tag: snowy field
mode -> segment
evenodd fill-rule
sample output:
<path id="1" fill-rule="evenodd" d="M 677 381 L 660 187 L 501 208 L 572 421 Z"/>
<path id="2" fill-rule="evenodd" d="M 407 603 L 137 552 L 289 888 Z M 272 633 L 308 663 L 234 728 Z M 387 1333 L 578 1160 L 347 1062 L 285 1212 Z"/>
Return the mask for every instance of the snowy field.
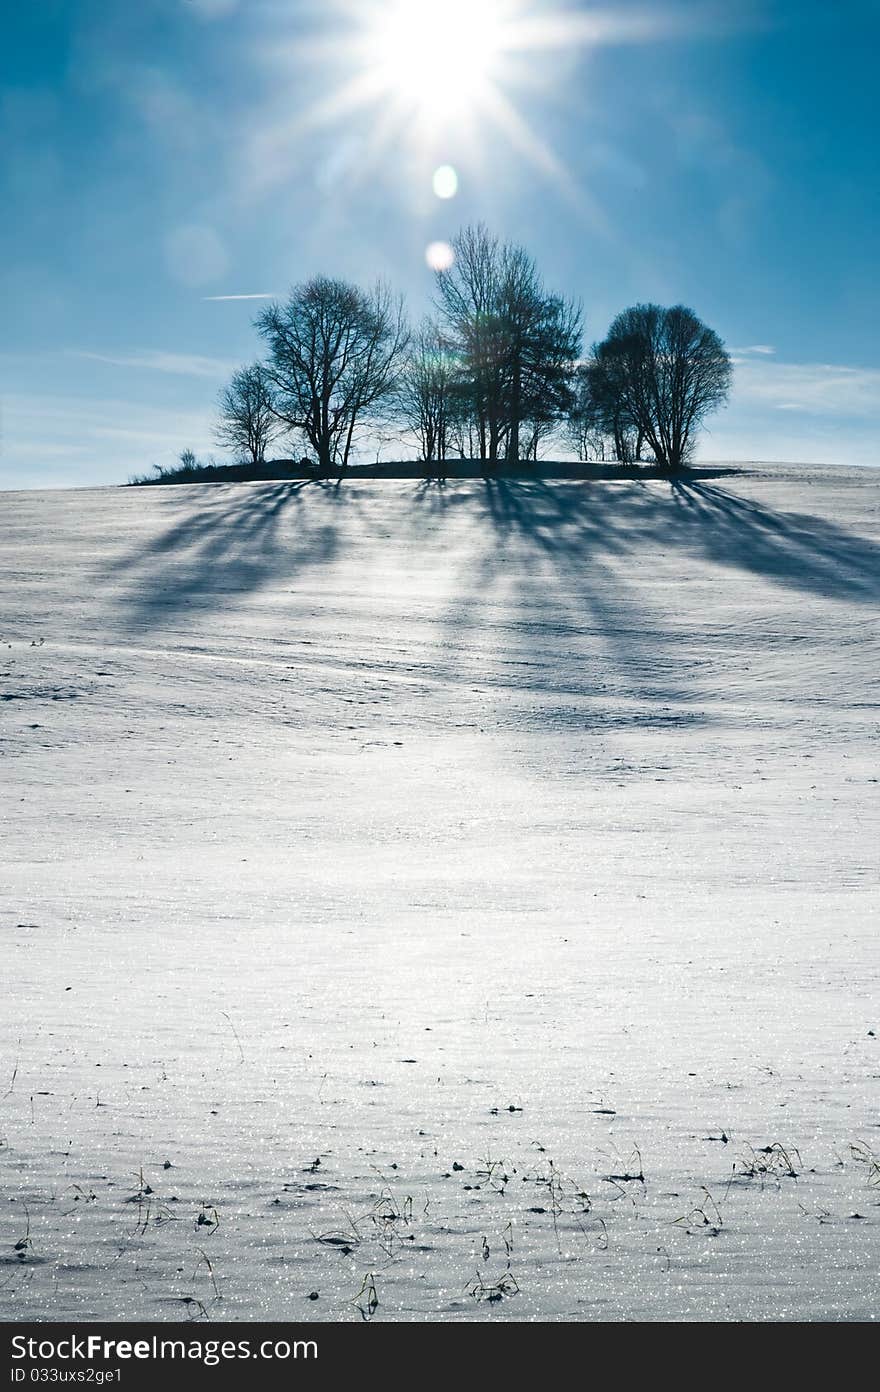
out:
<path id="1" fill-rule="evenodd" d="M 877 993 L 880 470 L 757 467 L 675 488 L 664 482 L 227 485 L 0 494 L 2 809 L 0 1088 L 0 1315 L 8 1319 L 865 1320 L 876 1314 L 880 1257 L 880 1004 Z"/>

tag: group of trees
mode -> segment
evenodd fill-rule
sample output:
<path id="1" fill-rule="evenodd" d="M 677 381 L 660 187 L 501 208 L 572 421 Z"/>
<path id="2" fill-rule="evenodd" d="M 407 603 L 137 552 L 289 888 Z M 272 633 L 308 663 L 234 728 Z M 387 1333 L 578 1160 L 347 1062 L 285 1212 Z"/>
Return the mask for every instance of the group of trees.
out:
<path id="1" fill-rule="evenodd" d="M 322 276 L 294 288 L 286 302 L 269 305 L 255 322 L 268 351 L 264 360 L 236 372 L 221 398 L 218 441 L 261 466 L 271 444 L 288 435 L 305 440 L 322 472 L 349 464 L 359 432 L 394 424 L 419 445 L 421 458 L 441 464 L 452 457 L 476 458 L 487 463 L 536 459 L 541 441 L 564 431 L 580 459 L 639 460 L 647 449 L 655 462 L 673 471 L 686 466 L 702 420 L 728 398 L 732 362 L 717 335 L 684 306 L 637 305 L 616 316 L 606 339 L 582 356 L 582 313 L 575 303 L 547 290 L 532 258 L 519 246 L 499 242 L 481 225 L 464 229 L 454 240 L 452 265 L 437 274 L 435 316 L 410 332 L 402 300 L 381 283 L 369 291 Z"/>

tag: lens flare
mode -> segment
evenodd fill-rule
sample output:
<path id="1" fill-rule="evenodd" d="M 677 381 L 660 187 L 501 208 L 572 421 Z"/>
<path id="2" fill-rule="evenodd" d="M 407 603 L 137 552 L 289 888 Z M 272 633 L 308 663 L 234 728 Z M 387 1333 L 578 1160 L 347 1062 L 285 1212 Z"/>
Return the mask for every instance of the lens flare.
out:
<path id="1" fill-rule="evenodd" d="M 450 165 L 441 165 L 435 170 L 432 182 L 434 194 L 442 200 L 448 200 L 455 196 L 458 190 L 458 176 L 455 168 Z"/>
<path id="2" fill-rule="evenodd" d="M 434 241 L 428 245 L 425 254 L 425 259 L 429 268 L 437 273 L 450 269 L 454 262 L 455 258 L 453 249 L 447 241 Z"/>

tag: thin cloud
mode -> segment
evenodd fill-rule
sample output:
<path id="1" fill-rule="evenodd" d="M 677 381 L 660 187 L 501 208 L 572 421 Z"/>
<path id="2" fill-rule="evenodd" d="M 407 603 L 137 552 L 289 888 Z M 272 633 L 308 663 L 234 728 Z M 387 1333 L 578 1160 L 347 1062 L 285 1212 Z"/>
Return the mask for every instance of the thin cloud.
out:
<path id="1" fill-rule="evenodd" d="M 180 376 L 214 379 L 225 377 L 236 365 L 230 361 L 193 354 L 181 354 L 159 351 L 148 351 L 131 354 L 106 354 L 82 350 L 71 350 L 71 356 L 120 368 L 154 371 Z"/>
<path id="2" fill-rule="evenodd" d="M 276 297 L 270 292 L 264 293 L 235 294 L 203 296 L 202 300 L 208 302 L 243 301 L 272 299 Z"/>
<path id="3" fill-rule="evenodd" d="M 641 4 L 597 7 L 584 14 L 572 13 L 564 9 L 511 22 L 509 48 L 530 50 L 559 49 L 574 44 L 588 48 L 703 38 L 732 37 L 742 33 L 759 32 L 768 28 L 768 20 L 753 3 L 741 4 L 738 8 L 712 1 L 696 3 L 648 5 Z"/>
<path id="4" fill-rule="evenodd" d="M 806 364 L 741 360 L 735 373 L 733 403 L 789 412 L 798 411 L 811 415 L 824 415 L 845 418 L 874 418 L 880 398 L 880 370 L 833 364 Z"/>
<path id="5" fill-rule="evenodd" d="M 775 355 L 776 351 L 775 347 L 764 344 L 756 344 L 747 346 L 734 348 L 730 350 L 733 354 L 747 356 L 760 355 L 764 356 Z"/>

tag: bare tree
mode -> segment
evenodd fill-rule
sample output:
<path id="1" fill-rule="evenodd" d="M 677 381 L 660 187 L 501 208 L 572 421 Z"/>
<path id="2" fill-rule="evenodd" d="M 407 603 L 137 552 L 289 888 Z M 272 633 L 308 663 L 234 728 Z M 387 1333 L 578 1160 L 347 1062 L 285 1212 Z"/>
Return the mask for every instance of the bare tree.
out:
<path id="1" fill-rule="evenodd" d="M 395 395 L 408 339 L 402 301 L 381 283 L 369 292 L 340 280 L 318 277 L 293 289 L 285 305 L 274 303 L 261 312 L 256 324 L 269 348 L 269 360 L 265 370 L 273 387 L 275 412 L 287 428 L 302 433 L 316 453 L 320 470 L 348 464 L 358 427 L 368 418 L 378 419 Z"/>
<path id="2" fill-rule="evenodd" d="M 718 335 L 683 305 L 670 308 L 649 304 L 629 308 L 615 318 L 607 338 L 595 348 L 593 387 L 607 422 L 617 420 L 621 428 L 628 428 L 649 445 L 658 463 L 671 470 L 683 469 L 692 453 L 699 427 L 707 416 L 727 401 L 732 373 L 731 361 Z"/>
<path id="3" fill-rule="evenodd" d="M 546 441 L 551 440 L 557 432 L 558 422 L 555 418 L 545 418 L 540 417 L 524 420 L 521 424 L 520 441 L 520 458 L 527 461 L 538 462 L 539 452 Z"/>
<path id="4" fill-rule="evenodd" d="M 573 385 L 572 400 L 567 422 L 567 433 L 580 461 L 604 460 L 606 456 L 606 439 L 605 424 L 593 394 L 589 363 L 580 363 L 576 370 Z"/>
<path id="5" fill-rule="evenodd" d="M 463 403 L 470 418 L 462 432 L 462 438 L 474 436 L 480 459 L 493 461 L 498 459 L 503 425 L 502 364 L 503 356 L 497 312 L 500 250 L 499 243 L 482 224 L 462 229 L 453 240 L 454 259 L 451 267 L 437 274 L 437 293 L 438 307 L 462 364 Z"/>
<path id="6" fill-rule="evenodd" d="M 426 462 L 434 460 L 441 463 L 446 460 L 456 408 L 456 388 L 457 366 L 455 357 L 436 324 L 426 320 L 420 330 L 413 338 L 401 377 L 398 399 L 401 417 L 408 429 L 418 437 L 422 459 Z"/>
<path id="7" fill-rule="evenodd" d="M 438 306 L 461 366 L 460 390 L 471 419 L 471 429 L 461 432 L 475 435 L 480 457 L 494 463 L 504 454 L 512 461 L 531 453 L 535 426 L 548 427 L 566 415 L 569 408 L 571 380 L 580 342 L 580 310 L 576 305 L 546 292 L 533 260 L 520 246 L 499 243 L 482 224 L 464 229 L 453 241 L 455 258 L 450 268 L 437 274 Z M 522 449 L 521 434 L 526 421 L 531 423 L 526 449 Z"/>
<path id="8" fill-rule="evenodd" d="M 261 364 L 256 363 L 235 372 L 230 382 L 220 395 L 220 418 L 215 428 L 215 438 L 222 447 L 229 448 L 246 457 L 256 466 L 263 465 L 268 446 L 284 432 L 284 426 L 275 412 L 272 388 L 266 371 Z"/>
<path id="9" fill-rule="evenodd" d="M 521 247 L 506 245 L 501 250 L 496 312 L 502 357 L 501 378 L 507 459 L 535 458 L 539 439 L 551 432 L 556 422 L 568 415 L 571 405 L 573 376 L 581 339 L 581 311 L 575 304 L 547 292 L 532 258 Z M 529 425 L 527 447 L 522 449 L 521 434 L 527 421 Z"/>
<path id="10" fill-rule="evenodd" d="M 572 406 L 568 418 L 569 436 L 583 461 L 612 459 L 629 464 L 640 459 L 644 442 L 642 433 L 636 428 L 609 374 L 605 372 L 599 358 L 599 348 L 594 346 L 592 357 L 578 367 L 575 377 Z"/>

